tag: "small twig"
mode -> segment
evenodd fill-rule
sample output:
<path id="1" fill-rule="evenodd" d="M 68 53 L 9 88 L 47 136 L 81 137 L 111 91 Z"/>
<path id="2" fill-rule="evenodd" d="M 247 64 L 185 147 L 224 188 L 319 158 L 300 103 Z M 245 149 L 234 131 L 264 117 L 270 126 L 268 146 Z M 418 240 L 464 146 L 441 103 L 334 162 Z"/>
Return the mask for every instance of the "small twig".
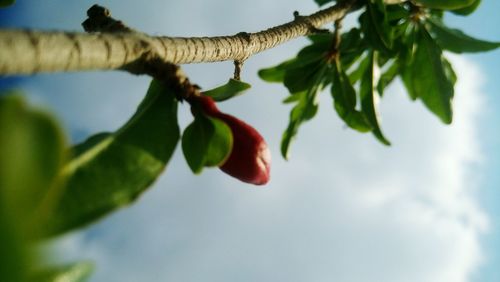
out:
<path id="1" fill-rule="evenodd" d="M 324 33 L 328 33 L 331 32 L 327 29 L 322 29 L 318 28 L 311 22 L 307 16 L 301 16 L 298 11 L 293 11 L 294 21 L 299 22 L 303 22 L 306 24 L 310 34 Z"/>
<path id="2" fill-rule="evenodd" d="M 180 101 L 188 99 L 192 96 L 200 95 L 199 88 L 197 84 L 191 84 L 189 80 L 178 65 L 165 61 L 153 55 L 147 56 L 152 53 L 146 53 L 143 59 L 133 64 L 127 65 L 121 68 L 135 74 L 146 74 L 165 83 L 168 87 L 173 89 Z M 94 5 L 86 12 L 89 18 L 82 23 L 86 32 L 128 33 L 137 31 L 125 25 L 122 21 L 112 18 L 110 11 L 106 8 L 98 5 Z"/>
<path id="3" fill-rule="evenodd" d="M 342 27 L 342 22 L 343 18 L 339 18 L 341 19 L 337 19 L 334 23 L 334 30 L 332 43 L 331 48 L 327 55 L 327 60 L 330 61 L 338 60 L 340 56 L 340 52 L 341 36 L 340 31 Z"/>
<path id="4" fill-rule="evenodd" d="M 239 60 L 235 60 L 234 63 L 235 68 L 234 69 L 234 79 L 236 80 L 240 80 L 241 76 L 240 77 L 242 67 L 244 62 Z"/>

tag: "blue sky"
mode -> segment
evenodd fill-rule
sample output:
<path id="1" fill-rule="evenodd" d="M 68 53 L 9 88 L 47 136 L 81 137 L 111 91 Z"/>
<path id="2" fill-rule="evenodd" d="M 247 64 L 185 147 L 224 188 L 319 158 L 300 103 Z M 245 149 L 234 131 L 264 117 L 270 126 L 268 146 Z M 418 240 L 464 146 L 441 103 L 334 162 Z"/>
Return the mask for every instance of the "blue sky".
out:
<path id="1" fill-rule="evenodd" d="M 120 211 L 84 231 L 71 234 L 54 242 L 56 252 L 66 259 L 90 258 L 96 261 L 98 267 L 92 281 L 454 281 L 495 282 L 500 280 L 496 266 L 500 264 L 500 226 L 499 193 L 500 141 L 496 126 L 500 120 L 499 74 L 500 50 L 479 55 L 450 56 L 459 76 L 456 92 L 454 124 L 444 126 L 419 103 L 409 101 L 400 84 L 392 85 L 381 102 L 383 126 L 393 145 L 390 149 L 379 145 L 372 137 L 347 130 L 333 111 L 328 93 L 322 95 L 320 112 L 315 120 L 303 126 L 292 148 L 292 159 L 286 163 L 279 155 L 279 140 L 288 118 L 288 106 L 280 104 L 287 92 L 282 86 L 263 83 L 256 75 L 257 69 L 275 64 L 293 55 L 306 41 L 302 39 L 252 57 L 245 65 L 242 78 L 252 84 L 252 89 L 243 96 L 221 104 L 220 108 L 240 117 L 256 127 L 267 139 L 273 155 L 272 180 L 268 186 L 261 188 L 245 185 L 213 169 L 195 177 L 191 174 L 178 148 L 165 173 L 152 188 L 131 207 Z M 92 73 L 45 74 L 19 79 L 0 79 L 3 88 L 8 84 L 24 89 L 33 101 L 51 109 L 61 119 L 75 143 L 98 131 L 116 129 L 129 117 L 144 94 L 149 82 L 148 78 L 117 72 L 96 72 Z M 291 4 L 287 0 L 265 1 L 192 0 L 188 1 L 149 1 L 147 5 L 136 1 L 102 1 L 98 3 L 109 7 L 114 15 L 133 27 L 151 34 L 179 36 L 204 36 L 234 34 L 241 31 L 256 31 L 291 20 L 294 9 L 306 14 L 317 9 L 312 0 L 305 0 Z M 50 29 L 79 30 L 86 11 L 95 1 L 20 1 L 12 8 L 0 12 L 2 26 Z M 487 39 L 500 41 L 499 20 L 500 1 L 484 1 L 477 14 L 467 18 L 446 17 L 450 24 Z M 232 63 L 185 65 L 185 70 L 193 81 L 206 88 L 225 82 L 232 73 Z M 180 119 L 184 126 L 190 122 L 189 108 L 181 106 Z"/>

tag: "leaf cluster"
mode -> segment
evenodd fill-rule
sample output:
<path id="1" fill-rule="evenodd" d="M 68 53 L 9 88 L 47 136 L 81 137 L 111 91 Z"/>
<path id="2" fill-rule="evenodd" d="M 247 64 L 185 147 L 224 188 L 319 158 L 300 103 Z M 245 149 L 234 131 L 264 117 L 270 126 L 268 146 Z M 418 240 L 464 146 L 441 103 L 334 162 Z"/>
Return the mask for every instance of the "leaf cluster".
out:
<path id="1" fill-rule="evenodd" d="M 400 4 L 386 5 L 383 0 L 357 1 L 363 4 L 362 11 L 358 19 L 359 25 L 337 37 L 338 29 L 331 33 L 310 36 L 310 44 L 302 49 L 295 57 L 273 67 L 260 70 L 259 75 L 262 79 L 269 82 L 282 83 L 290 92 L 283 102 L 293 104 L 287 128 L 283 134 L 281 146 L 282 155 L 288 159 L 291 141 L 297 134 L 301 124 L 312 119 L 318 111 L 318 95 L 325 89 L 329 89 L 333 100 L 333 108 L 348 127 L 360 132 L 371 132 L 383 145 L 390 145 L 389 141 L 382 132 L 378 104 L 386 87 L 398 77 L 402 80 L 411 99 L 420 101 L 446 125 L 452 122 L 452 103 L 456 78 L 452 66 L 442 53 L 446 51 L 458 53 L 489 51 L 499 47 L 500 43 L 476 39 L 458 30 L 446 26 L 442 20 L 444 8 L 451 7 L 455 8 L 451 12 L 462 15 L 470 14 L 478 6 L 480 1 L 464 4 L 457 0 L 442 0 L 434 1 L 432 7 L 425 6 L 425 1 L 405 2 Z M 335 1 L 315 0 L 320 6 Z"/>

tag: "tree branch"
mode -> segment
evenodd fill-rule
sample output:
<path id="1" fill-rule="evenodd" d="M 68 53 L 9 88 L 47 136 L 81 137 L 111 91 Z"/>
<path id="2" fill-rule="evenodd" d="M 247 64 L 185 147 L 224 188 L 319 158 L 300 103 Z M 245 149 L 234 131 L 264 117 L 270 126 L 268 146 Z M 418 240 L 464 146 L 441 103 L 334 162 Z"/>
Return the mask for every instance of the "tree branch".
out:
<path id="1" fill-rule="evenodd" d="M 356 0 L 344 1 L 310 15 L 297 17 L 291 22 L 254 33 L 242 32 L 232 36 L 208 37 L 155 37 L 137 32 L 104 32 L 90 33 L 22 30 L 0 30 L 0 75 L 28 74 L 46 72 L 122 69 L 134 73 L 143 73 L 144 66 L 152 61 L 179 64 L 223 61 L 230 60 L 242 62 L 252 55 L 274 47 L 295 38 L 311 34 L 327 23 L 333 22 L 345 16 L 351 9 Z"/>

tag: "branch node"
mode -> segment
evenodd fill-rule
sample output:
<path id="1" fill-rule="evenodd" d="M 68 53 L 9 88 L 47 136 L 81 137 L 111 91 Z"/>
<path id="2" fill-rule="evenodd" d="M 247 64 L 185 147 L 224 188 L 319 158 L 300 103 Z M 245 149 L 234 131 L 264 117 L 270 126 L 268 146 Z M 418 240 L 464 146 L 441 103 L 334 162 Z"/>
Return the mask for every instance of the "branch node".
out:
<path id="1" fill-rule="evenodd" d="M 307 16 L 301 16 L 298 11 L 293 11 L 294 21 L 301 23 L 303 23 L 307 26 L 308 32 L 311 34 L 324 33 L 328 33 L 331 32 L 327 29 L 321 29 L 315 26 Z"/>
<path id="2" fill-rule="evenodd" d="M 86 32 L 133 32 L 134 30 L 125 25 L 122 21 L 115 19 L 111 17 L 111 12 L 106 8 L 96 4 L 87 10 L 87 14 L 88 18 L 81 24 Z"/>

